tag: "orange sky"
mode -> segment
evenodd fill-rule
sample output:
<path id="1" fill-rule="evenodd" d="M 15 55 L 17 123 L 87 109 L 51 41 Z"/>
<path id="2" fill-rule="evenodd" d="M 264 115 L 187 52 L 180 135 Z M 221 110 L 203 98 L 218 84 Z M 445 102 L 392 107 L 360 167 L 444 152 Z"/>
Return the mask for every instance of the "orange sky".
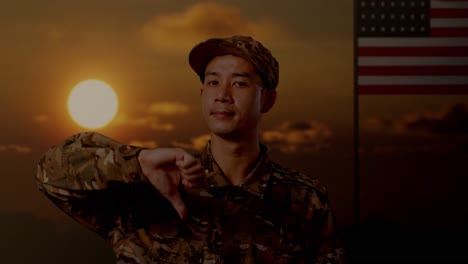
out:
<path id="1" fill-rule="evenodd" d="M 263 42 L 280 62 L 280 78 L 277 104 L 264 120 L 264 140 L 269 143 L 274 156 L 293 166 L 316 176 L 329 187 L 331 198 L 335 203 L 339 223 L 345 226 L 352 222 L 353 62 L 352 1 L 347 1 L 283 1 L 218 1 L 214 2 L 192 1 L 163 1 L 143 0 L 131 2 L 119 0 L 109 1 L 49 1 L 20 0 L 3 2 L 0 11 L 0 97 L 2 129 L 0 133 L 0 160 L 4 179 L 11 184 L 0 186 L 0 213 L 24 213 L 43 217 L 64 219 L 36 190 L 32 175 L 35 162 L 48 147 L 73 134 L 83 130 L 69 118 L 66 108 L 66 99 L 73 86 L 84 79 L 101 79 L 115 88 L 120 101 L 119 113 L 111 124 L 97 131 L 126 143 L 154 146 L 174 145 L 188 147 L 199 147 L 206 139 L 206 130 L 200 117 L 198 101 L 200 82 L 188 64 L 188 53 L 195 44 L 209 37 L 222 37 L 237 34 L 248 34 Z M 400 138 L 420 138 L 420 144 L 411 148 L 417 153 L 426 151 L 439 144 L 440 133 L 431 130 L 424 121 L 442 122 L 456 103 L 468 104 L 468 96 L 435 96 L 365 96 L 360 98 L 360 113 L 362 133 L 367 136 L 361 140 L 366 153 L 382 153 L 381 144 L 386 152 L 406 153 L 408 144 Z M 460 140 L 466 143 L 466 137 L 455 131 L 444 139 L 441 153 L 454 153 L 452 147 Z M 423 132 L 414 130 L 414 124 L 419 124 Z M 463 115 L 459 122 L 467 121 Z"/>

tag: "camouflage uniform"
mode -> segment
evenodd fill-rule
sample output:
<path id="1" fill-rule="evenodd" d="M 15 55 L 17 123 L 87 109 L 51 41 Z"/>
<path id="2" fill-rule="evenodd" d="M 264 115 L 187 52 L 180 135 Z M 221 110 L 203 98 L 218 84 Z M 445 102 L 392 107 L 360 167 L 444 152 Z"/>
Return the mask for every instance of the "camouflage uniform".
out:
<path id="1" fill-rule="evenodd" d="M 117 258 L 117 263 L 333 263 L 342 263 L 341 255 L 344 251 L 336 241 L 333 215 L 326 197 L 325 189 L 315 180 L 301 173 L 287 169 L 269 159 L 265 149 L 262 145 L 262 156 L 254 169 L 239 186 L 229 185 L 223 173 L 212 157 L 209 143 L 203 152 L 197 156 L 207 172 L 208 188 L 180 190 L 188 209 L 187 219 L 181 220 L 172 205 L 164 199 L 142 174 L 137 158 L 140 148 L 121 144 L 98 133 L 81 133 L 68 138 L 61 144 L 50 149 L 39 162 L 35 174 L 40 189 L 62 210 L 88 228 L 96 232 L 110 244 Z"/>

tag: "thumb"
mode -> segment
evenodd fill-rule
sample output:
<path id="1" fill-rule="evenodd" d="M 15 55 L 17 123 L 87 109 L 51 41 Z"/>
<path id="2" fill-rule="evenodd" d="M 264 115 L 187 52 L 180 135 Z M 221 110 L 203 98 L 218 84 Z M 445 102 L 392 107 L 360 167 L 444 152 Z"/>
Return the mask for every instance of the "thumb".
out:
<path id="1" fill-rule="evenodd" d="M 185 219 L 187 215 L 187 209 L 185 205 L 180 196 L 179 192 L 177 192 L 172 195 L 172 196 L 167 198 L 179 215 L 181 219 Z"/>
<path id="2" fill-rule="evenodd" d="M 179 166 L 177 167 L 182 168 L 184 163 L 185 157 L 185 153 L 182 151 L 178 151 L 180 152 L 176 153 L 175 160 L 176 158 L 175 162 L 176 166 Z"/>

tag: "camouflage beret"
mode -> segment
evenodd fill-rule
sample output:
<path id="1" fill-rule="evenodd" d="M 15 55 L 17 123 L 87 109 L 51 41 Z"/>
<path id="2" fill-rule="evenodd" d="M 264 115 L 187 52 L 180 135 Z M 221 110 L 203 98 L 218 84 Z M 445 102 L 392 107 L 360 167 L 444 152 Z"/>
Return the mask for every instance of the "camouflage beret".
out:
<path id="1" fill-rule="evenodd" d="M 244 58 L 253 64 L 257 69 L 267 89 L 274 89 L 278 86 L 279 69 L 279 65 L 276 59 L 272 55 L 270 51 L 259 42 L 248 36 L 239 36 L 237 35 L 229 38 L 212 38 L 200 43 L 192 49 L 189 55 L 189 62 L 192 68 L 199 76 L 201 81 L 204 82 L 205 69 L 208 64 L 213 58 L 217 56 L 230 54 Z"/>

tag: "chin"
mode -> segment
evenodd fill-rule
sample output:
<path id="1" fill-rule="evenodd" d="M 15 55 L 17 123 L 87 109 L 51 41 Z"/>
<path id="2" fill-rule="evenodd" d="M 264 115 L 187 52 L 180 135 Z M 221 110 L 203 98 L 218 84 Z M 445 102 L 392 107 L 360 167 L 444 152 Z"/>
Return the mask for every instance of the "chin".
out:
<path id="1" fill-rule="evenodd" d="M 208 127 L 211 132 L 215 134 L 228 134 L 234 132 L 236 127 L 232 122 L 220 122 L 216 120 L 210 120 L 213 122 L 208 122 Z"/>
<path id="2" fill-rule="evenodd" d="M 214 134 L 220 136 L 227 136 L 234 133 L 235 132 L 231 129 L 225 128 L 221 128 L 217 127 L 219 128 L 211 128 L 210 131 L 213 135 Z"/>
<path id="3" fill-rule="evenodd" d="M 209 126 L 209 129 L 211 133 L 218 136 L 223 137 L 229 136 L 236 133 L 236 131 L 233 127 L 227 126 L 222 126 L 218 124 L 218 125 Z"/>

